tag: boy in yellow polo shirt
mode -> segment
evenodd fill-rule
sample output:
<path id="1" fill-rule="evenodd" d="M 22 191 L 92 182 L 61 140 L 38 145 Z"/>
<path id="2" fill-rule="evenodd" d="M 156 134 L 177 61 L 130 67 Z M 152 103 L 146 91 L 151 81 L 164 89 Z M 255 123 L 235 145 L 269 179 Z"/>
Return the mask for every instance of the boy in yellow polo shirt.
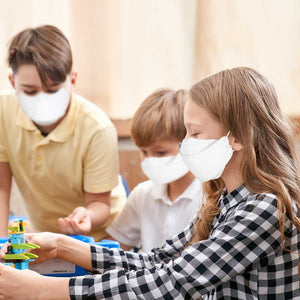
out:
<path id="1" fill-rule="evenodd" d="M 0 236 L 6 236 L 7 229 L 11 180 L 13 175 L 24 198 L 27 211 L 32 225 L 37 231 L 50 231 L 68 234 L 83 234 L 95 236 L 96 241 L 106 237 L 105 228 L 122 209 L 126 199 L 125 191 L 118 177 L 119 170 L 116 131 L 112 123 L 102 110 L 83 98 L 73 93 L 77 75 L 72 69 L 72 54 L 68 40 L 58 28 L 46 25 L 20 32 L 10 42 L 8 54 L 8 63 L 14 73 L 8 77 L 16 93 L 1 93 L 0 98 Z"/>

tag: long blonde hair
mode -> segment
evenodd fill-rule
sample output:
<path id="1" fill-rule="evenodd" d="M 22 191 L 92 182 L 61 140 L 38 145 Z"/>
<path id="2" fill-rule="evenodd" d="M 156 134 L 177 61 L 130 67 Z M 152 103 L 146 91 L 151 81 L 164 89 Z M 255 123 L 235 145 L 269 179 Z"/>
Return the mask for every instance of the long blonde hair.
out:
<path id="1" fill-rule="evenodd" d="M 292 200 L 294 200 L 298 208 L 300 207 L 300 185 L 299 168 L 297 162 L 292 130 L 288 120 L 283 116 L 280 110 L 276 93 L 273 87 L 262 74 L 251 68 L 240 67 L 220 72 L 205 79 L 193 85 L 189 92 L 189 96 L 192 101 L 207 110 L 244 146 L 244 153 L 241 168 L 242 178 L 245 185 L 252 193 L 274 193 L 277 197 L 279 220 L 279 226 L 281 233 L 283 246 L 285 241 L 284 228 L 286 213 L 300 232 L 300 219 L 292 212 Z M 224 185 L 222 179 L 208 181 L 204 186 L 204 192 L 206 199 L 206 203 L 201 211 L 201 215 L 196 224 L 193 236 L 189 244 L 202 240 L 207 239 L 211 230 L 213 220 L 218 212 L 217 202 Z"/>

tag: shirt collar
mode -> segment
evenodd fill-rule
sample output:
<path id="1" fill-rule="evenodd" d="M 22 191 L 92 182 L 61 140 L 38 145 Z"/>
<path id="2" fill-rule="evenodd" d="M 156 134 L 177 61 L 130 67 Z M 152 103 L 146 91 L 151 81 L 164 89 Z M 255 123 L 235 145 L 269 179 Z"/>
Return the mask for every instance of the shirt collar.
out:
<path id="1" fill-rule="evenodd" d="M 79 104 L 74 99 L 73 93 L 70 99 L 70 105 L 67 113 L 63 120 L 59 123 L 55 129 L 49 133 L 49 134 L 46 138 L 53 141 L 58 142 L 63 142 L 67 140 L 67 139 L 72 133 L 74 129 L 78 114 L 79 110 Z M 16 124 L 21 127 L 29 131 L 38 131 L 38 128 L 34 124 L 31 119 L 27 117 L 27 116 L 19 105 L 18 116 L 17 114 Z"/>
<path id="2" fill-rule="evenodd" d="M 192 201 L 192 200 L 200 197 L 201 195 L 200 187 L 201 183 L 196 179 L 194 179 L 192 183 L 188 186 L 182 194 L 173 201 L 171 201 L 168 195 L 167 190 L 167 184 L 157 185 L 154 194 L 154 200 L 160 200 L 166 203 L 171 205 L 171 204 L 176 202 L 180 200 L 180 199 L 184 199 Z M 194 188 L 195 184 L 199 186 L 199 188 Z"/>
<path id="3" fill-rule="evenodd" d="M 228 195 L 226 189 L 223 189 L 218 202 L 218 206 L 219 206 L 222 213 L 223 213 L 231 208 L 235 206 L 246 198 L 250 193 L 250 191 L 246 188 L 244 184 L 242 184 L 236 189 L 229 193 Z"/>

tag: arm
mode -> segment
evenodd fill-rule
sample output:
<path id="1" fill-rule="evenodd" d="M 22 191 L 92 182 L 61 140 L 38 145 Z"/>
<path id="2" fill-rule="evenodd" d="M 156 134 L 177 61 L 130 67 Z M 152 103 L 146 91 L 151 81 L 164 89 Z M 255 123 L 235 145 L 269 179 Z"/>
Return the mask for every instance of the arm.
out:
<path id="1" fill-rule="evenodd" d="M 117 296 L 132 299 L 170 299 L 198 299 L 216 287 L 245 272 L 257 269 L 265 266 L 269 258 L 273 257 L 280 248 L 281 234 L 278 228 L 277 204 L 271 201 L 267 203 L 262 199 L 249 204 L 244 203 L 225 221 L 217 227 L 210 238 L 196 243 L 185 249 L 178 258 L 174 258 L 164 264 L 144 264 L 147 260 L 150 262 L 151 257 L 146 255 L 139 257 L 140 263 L 145 268 L 140 268 L 135 271 L 128 272 L 125 258 L 115 252 L 106 251 L 101 254 L 102 261 L 107 270 L 110 266 L 115 270 L 106 271 L 103 275 L 98 275 L 91 277 L 78 277 L 70 279 L 70 294 L 73 299 L 80 299 L 88 294 L 97 297 L 107 298 Z M 97 255 L 92 252 L 92 265 L 99 263 Z M 133 264 L 138 265 L 137 260 Z M 76 297 L 74 292 L 76 287 Z"/>
<path id="2" fill-rule="evenodd" d="M 141 194 L 142 186 L 144 185 L 139 185 L 133 189 L 128 198 L 126 202 L 125 206 L 121 212 L 106 229 L 106 231 L 111 237 L 111 239 L 119 241 L 120 246 L 123 250 L 128 251 L 135 247 L 140 246 L 141 242 L 141 234 L 140 230 L 141 226 L 141 219 L 143 219 L 143 212 L 145 208 L 143 204 L 143 195 Z"/>
<path id="3" fill-rule="evenodd" d="M 7 236 L 8 219 L 9 215 L 9 205 L 10 193 L 11 185 L 12 173 L 8 162 L 0 162 L 0 221 L 1 219 L 0 226 L 0 236 L 3 237 Z"/>
<path id="4" fill-rule="evenodd" d="M 84 195 L 85 207 L 77 207 L 68 217 L 64 218 L 60 218 L 58 221 L 61 231 L 66 234 L 76 235 L 77 234 L 87 234 L 93 229 L 97 229 L 102 227 L 108 220 L 110 216 L 110 192 L 95 194 L 87 193 L 87 191 Z"/>
<path id="5" fill-rule="evenodd" d="M 39 274 L 33 271 L 27 270 L 18 270 L 11 267 L 0 264 L 0 270 L 1 274 L 0 279 L 0 299 L 35 299 L 48 300 L 52 299 L 61 300 L 66 300 L 70 299 L 68 286 L 69 282 L 69 278 L 54 278 L 39 275 Z"/>
<path id="6" fill-rule="evenodd" d="M 108 127 L 97 131 L 92 138 L 88 148 L 83 159 L 83 186 L 85 207 L 77 207 L 68 217 L 59 219 L 58 222 L 62 232 L 68 234 L 88 234 L 93 229 L 101 228 L 108 220 L 110 216 L 110 209 L 111 191 L 118 183 L 118 172 L 119 168 L 118 159 L 116 130 L 112 127 Z"/>

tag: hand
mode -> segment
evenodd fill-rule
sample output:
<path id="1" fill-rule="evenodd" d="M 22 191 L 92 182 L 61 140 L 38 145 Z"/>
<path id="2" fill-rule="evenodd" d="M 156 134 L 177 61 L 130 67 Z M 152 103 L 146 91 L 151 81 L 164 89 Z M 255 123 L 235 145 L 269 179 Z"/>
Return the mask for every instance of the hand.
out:
<path id="1" fill-rule="evenodd" d="M 90 215 L 85 207 L 78 207 L 67 217 L 58 219 L 58 224 L 62 233 L 70 235 L 86 235 L 90 233 L 92 226 L 92 221 Z"/>
<path id="2" fill-rule="evenodd" d="M 63 300 L 70 299 L 69 294 L 69 278 L 51 278 L 44 276 L 42 276 L 37 273 L 33 271 L 27 270 L 18 270 L 0 263 L 0 299 L 11 300 L 17 300 L 48 299 L 52 299 Z"/>
<path id="3" fill-rule="evenodd" d="M 60 237 L 64 237 L 62 235 L 46 232 L 42 233 L 30 233 L 24 234 L 26 241 L 26 242 L 35 244 L 41 247 L 40 249 L 36 249 L 29 251 L 39 256 L 33 263 L 38 263 L 47 260 L 55 258 L 58 256 L 58 241 Z M 7 246 L 11 244 L 5 243 L 2 247 L 0 252 L 0 256 L 2 259 L 7 251 Z"/>
<path id="4" fill-rule="evenodd" d="M 0 263 L 0 299 L 4 299 L 8 300 L 11 299 L 35 299 L 38 292 L 39 286 L 38 282 L 42 279 L 42 276 L 37 273 L 33 271 L 27 270 L 18 270 L 9 266 L 3 265 L 5 264 Z"/>

